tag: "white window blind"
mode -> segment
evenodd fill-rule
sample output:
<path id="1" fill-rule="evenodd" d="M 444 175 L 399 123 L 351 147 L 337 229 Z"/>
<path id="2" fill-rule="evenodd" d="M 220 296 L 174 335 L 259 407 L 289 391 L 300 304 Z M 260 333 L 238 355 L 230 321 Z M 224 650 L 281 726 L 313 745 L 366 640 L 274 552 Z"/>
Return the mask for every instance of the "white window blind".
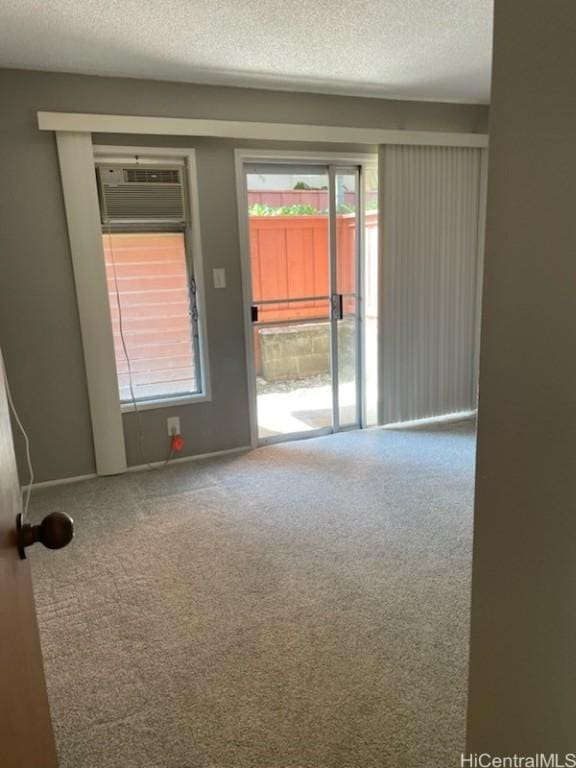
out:
<path id="1" fill-rule="evenodd" d="M 394 423 L 473 410 L 476 406 L 476 365 L 479 288 L 479 230 L 482 207 L 481 150 L 473 148 L 389 145 L 380 149 L 380 160 L 383 164 L 383 185 L 380 191 L 383 223 L 382 324 L 381 384 L 383 423 Z"/>
<path id="2" fill-rule="evenodd" d="M 189 279 L 187 268 L 185 236 L 184 232 L 132 232 L 128 233 L 104 233 L 103 239 L 107 280 L 119 390 L 121 402 L 141 401 L 179 396 L 198 392 L 200 387 Z"/>

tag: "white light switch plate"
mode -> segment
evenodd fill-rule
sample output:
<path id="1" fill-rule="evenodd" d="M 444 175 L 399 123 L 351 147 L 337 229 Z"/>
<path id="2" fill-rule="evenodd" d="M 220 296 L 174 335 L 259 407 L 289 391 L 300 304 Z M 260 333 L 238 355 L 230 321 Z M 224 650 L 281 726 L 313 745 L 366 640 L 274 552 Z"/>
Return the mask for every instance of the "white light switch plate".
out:
<path id="1" fill-rule="evenodd" d="M 214 288 L 219 289 L 226 287 L 226 273 L 224 268 L 214 268 L 213 271 L 213 278 Z"/>

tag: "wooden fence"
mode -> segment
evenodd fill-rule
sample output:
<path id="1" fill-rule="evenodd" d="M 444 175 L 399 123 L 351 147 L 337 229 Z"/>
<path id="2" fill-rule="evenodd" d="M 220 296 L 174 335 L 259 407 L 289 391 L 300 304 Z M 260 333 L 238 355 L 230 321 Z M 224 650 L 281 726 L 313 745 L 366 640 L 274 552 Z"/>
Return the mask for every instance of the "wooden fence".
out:
<path id="1" fill-rule="evenodd" d="M 312 296 L 326 296 L 330 293 L 329 272 L 329 225 L 327 216 L 250 216 L 250 247 L 252 278 L 252 294 L 255 302 L 282 299 L 283 303 L 262 306 L 259 311 L 259 320 L 264 323 L 302 319 L 327 318 L 329 314 L 328 301 L 290 302 L 293 298 Z M 354 256 L 356 221 L 356 215 L 337 215 L 336 227 L 338 263 L 337 279 L 338 293 L 355 292 L 355 260 Z M 377 212 L 366 215 L 366 226 L 365 230 L 367 258 L 376 258 L 375 237 L 377 226 Z"/>

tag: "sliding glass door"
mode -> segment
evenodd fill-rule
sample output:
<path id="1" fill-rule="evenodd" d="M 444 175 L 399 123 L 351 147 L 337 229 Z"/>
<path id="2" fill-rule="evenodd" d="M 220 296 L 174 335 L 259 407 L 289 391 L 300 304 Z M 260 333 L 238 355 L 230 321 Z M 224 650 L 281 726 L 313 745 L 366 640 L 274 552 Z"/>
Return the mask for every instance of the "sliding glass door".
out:
<path id="1" fill-rule="evenodd" d="M 358 168 L 338 168 L 320 165 L 266 164 L 246 166 L 246 186 L 250 250 L 251 302 L 258 439 L 263 442 L 324 433 L 360 425 L 360 343 L 359 307 L 360 237 L 358 224 L 361 207 Z"/>

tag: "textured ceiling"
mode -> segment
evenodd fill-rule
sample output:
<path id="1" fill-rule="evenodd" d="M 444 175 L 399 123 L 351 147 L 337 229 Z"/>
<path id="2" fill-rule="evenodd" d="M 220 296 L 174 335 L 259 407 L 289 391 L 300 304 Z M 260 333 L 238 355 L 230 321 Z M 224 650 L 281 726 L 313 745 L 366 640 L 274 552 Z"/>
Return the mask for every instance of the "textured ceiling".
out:
<path id="1" fill-rule="evenodd" d="M 403 98 L 454 101 L 488 102 L 489 94 L 493 0 L 245 0 L 0 0 L 0 66 L 174 80 Z"/>

